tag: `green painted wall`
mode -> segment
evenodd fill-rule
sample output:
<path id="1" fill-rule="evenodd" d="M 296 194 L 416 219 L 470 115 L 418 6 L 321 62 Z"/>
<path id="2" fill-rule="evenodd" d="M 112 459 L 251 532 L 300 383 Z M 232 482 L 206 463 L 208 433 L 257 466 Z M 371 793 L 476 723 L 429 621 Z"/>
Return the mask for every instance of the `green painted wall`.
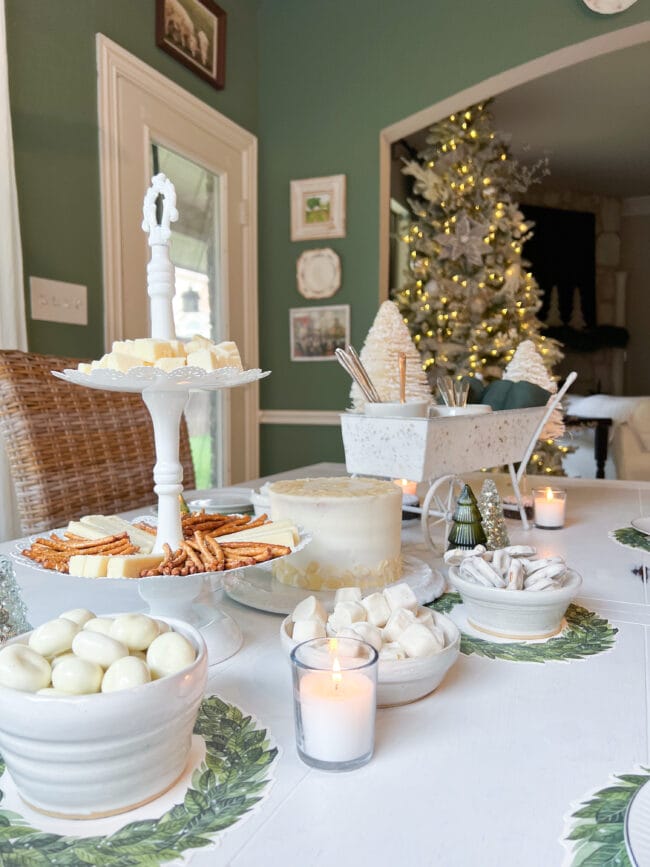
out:
<path id="1" fill-rule="evenodd" d="M 253 132 L 257 132 L 258 75 L 257 70 L 257 0 L 239 0 L 228 5 L 226 88 L 218 92 L 155 46 L 155 0 L 6 0 L 7 34 L 13 130 L 26 285 L 30 274 L 88 285 L 89 324 L 85 327 L 33 321 L 28 317 L 29 347 L 34 351 L 95 357 L 103 351 L 102 275 L 95 44 L 95 33 L 101 32 L 204 101 Z"/>
<path id="2" fill-rule="evenodd" d="M 289 358 L 288 308 L 308 304 L 296 291 L 295 266 L 299 252 L 308 247 L 331 246 L 342 258 L 343 285 L 332 301 L 352 305 L 352 341 L 360 347 L 376 311 L 379 297 L 378 274 L 378 140 L 380 129 L 486 78 L 556 49 L 648 19 L 648 1 L 641 0 L 623 14 L 604 16 L 592 12 L 578 0 L 356 0 L 263 0 L 260 10 L 259 101 L 260 160 L 260 251 L 261 361 L 274 374 L 262 384 L 262 406 L 266 409 L 342 409 L 346 405 L 350 381 L 336 362 L 292 363 Z M 302 244 L 289 241 L 289 179 L 334 174 L 347 174 L 347 238 Z M 312 428 L 276 429 L 269 424 L 262 429 L 263 465 L 267 473 L 324 459 L 322 437 Z M 332 447 L 332 427 L 325 438 Z"/>

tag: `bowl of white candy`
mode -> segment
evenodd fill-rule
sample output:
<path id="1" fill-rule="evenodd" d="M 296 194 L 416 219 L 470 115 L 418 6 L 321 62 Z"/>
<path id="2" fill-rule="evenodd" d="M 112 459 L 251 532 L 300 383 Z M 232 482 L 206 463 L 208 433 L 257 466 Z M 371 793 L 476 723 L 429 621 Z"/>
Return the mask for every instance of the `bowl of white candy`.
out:
<path id="1" fill-rule="evenodd" d="M 200 633 L 187 623 L 168 619 L 158 620 L 140 614 L 96 615 L 84 609 L 73 609 L 8 642 L 0 652 L 0 750 L 21 797 L 34 808 L 49 815 L 86 819 L 123 812 L 150 801 L 165 791 L 182 775 L 189 754 L 193 728 L 207 680 L 207 651 Z"/>
<path id="2" fill-rule="evenodd" d="M 313 595 L 299 603 L 291 614 L 282 621 L 280 641 L 288 654 L 300 642 L 319 637 L 335 637 L 361 639 L 374 647 L 379 654 L 377 693 L 377 706 L 386 707 L 409 703 L 428 695 L 437 688 L 458 657 L 460 649 L 460 632 L 448 617 L 420 605 L 408 584 L 401 583 L 362 598 L 361 590 L 355 587 L 343 588 L 336 591 L 333 611 L 329 614 Z"/>
<path id="3" fill-rule="evenodd" d="M 460 594 L 466 607 L 469 623 L 479 630 L 496 636 L 526 640 L 546 638 L 561 632 L 565 611 L 575 597 L 582 582 L 581 576 L 567 567 L 562 557 L 536 558 L 536 549 L 528 546 L 515 545 L 494 551 L 486 551 L 482 545 L 471 551 L 451 550 L 446 552 L 444 558 L 449 568 L 449 581 Z"/>

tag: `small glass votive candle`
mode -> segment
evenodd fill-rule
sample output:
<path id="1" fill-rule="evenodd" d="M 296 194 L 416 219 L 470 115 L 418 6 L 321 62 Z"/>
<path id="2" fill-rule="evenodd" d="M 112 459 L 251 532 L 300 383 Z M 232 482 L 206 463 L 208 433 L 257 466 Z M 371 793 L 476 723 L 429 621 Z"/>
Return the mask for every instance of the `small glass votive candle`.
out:
<path id="1" fill-rule="evenodd" d="M 563 527 L 565 523 L 566 501 L 566 491 L 549 487 L 542 489 L 533 489 L 534 515 L 534 523 L 538 528 L 549 529 L 559 529 Z"/>
<path id="2" fill-rule="evenodd" d="M 344 638 L 318 638 L 301 643 L 292 650 L 291 658 L 297 750 L 300 757 L 307 765 L 326 770 L 343 771 L 352 770 L 366 764 L 373 754 L 374 744 L 378 653 L 372 646 L 360 640 Z"/>

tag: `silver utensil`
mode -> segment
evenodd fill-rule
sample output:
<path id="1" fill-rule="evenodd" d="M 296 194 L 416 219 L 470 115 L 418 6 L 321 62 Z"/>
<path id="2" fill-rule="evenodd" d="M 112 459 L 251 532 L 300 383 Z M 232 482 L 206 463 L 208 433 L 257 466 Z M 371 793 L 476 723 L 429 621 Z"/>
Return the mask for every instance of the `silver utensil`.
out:
<path id="1" fill-rule="evenodd" d="M 372 396 L 371 401 L 378 403 L 382 402 L 381 398 L 358 354 L 353 346 L 349 345 L 347 347 L 347 356 L 352 362 L 353 366 L 364 381 L 369 392 Z"/>
<path id="2" fill-rule="evenodd" d="M 338 348 L 334 351 L 340 364 L 357 384 L 368 402 L 377 402 L 374 397 L 373 393 L 368 387 L 362 376 L 358 372 L 350 359 L 343 349 Z"/>
<path id="3" fill-rule="evenodd" d="M 461 380 L 454 383 L 454 395 L 455 405 L 458 407 L 462 407 L 466 406 L 469 392 L 469 383 L 468 383 Z"/>

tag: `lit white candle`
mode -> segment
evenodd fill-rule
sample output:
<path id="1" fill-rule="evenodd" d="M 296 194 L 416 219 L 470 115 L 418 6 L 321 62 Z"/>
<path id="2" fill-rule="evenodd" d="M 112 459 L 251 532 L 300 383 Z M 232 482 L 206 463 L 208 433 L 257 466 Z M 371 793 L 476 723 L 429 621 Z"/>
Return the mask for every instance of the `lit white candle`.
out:
<path id="1" fill-rule="evenodd" d="M 417 494 L 417 482 L 404 479 L 395 479 L 394 482 L 397 486 L 401 488 L 403 495 L 409 495 L 413 496 Z"/>
<path id="2" fill-rule="evenodd" d="M 371 679 L 358 671 L 342 671 L 336 658 L 331 671 L 314 671 L 304 674 L 300 681 L 299 697 L 303 736 L 303 752 L 312 758 L 326 763 L 344 763 L 353 761 L 370 753 L 373 749 L 375 714 L 375 689 Z"/>
<path id="3" fill-rule="evenodd" d="M 563 528 L 565 520 L 566 492 L 548 488 L 533 491 L 534 503 L 534 521 L 536 525 L 541 528 L 552 529 Z"/>

